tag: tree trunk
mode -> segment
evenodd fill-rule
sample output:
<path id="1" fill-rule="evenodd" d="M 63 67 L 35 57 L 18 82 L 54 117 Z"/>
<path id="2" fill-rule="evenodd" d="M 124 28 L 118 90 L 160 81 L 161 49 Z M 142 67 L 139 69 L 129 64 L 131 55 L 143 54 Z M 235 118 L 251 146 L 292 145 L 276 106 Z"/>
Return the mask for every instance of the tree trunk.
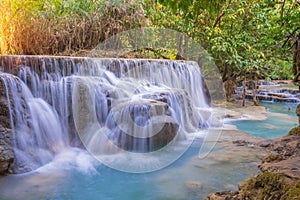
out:
<path id="1" fill-rule="evenodd" d="M 255 80 L 253 82 L 253 89 L 252 87 L 253 94 L 253 98 L 254 106 L 259 106 L 259 103 L 257 97 L 257 89 L 258 81 L 256 77 L 255 76 Z"/>
<path id="2" fill-rule="evenodd" d="M 293 81 L 295 85 L 298 85 L 299 87 L 299 91 L 300 89 L 300 32 L 299 32 L 296 38 L 295 44 L 294 44 L 293 61 L 293 72 L 295 76 Z"/>
<path id="3" fill-rule="evenodd" d="M 243 95 L 242 106 L 245 107 L 246 92 L 246 75 L 244 75 L 243 89 Z"/>

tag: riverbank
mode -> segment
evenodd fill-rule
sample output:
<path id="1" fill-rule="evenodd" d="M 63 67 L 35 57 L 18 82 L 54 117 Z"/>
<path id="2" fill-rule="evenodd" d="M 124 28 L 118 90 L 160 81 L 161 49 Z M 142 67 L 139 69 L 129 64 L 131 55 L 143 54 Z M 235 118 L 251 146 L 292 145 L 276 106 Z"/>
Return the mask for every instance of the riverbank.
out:
<path id="1" fill-rule="evenodd" d="M 236 148 L 232 155 L 237 155 L 246 148 L 250 147 L 257 150 L 254 152 L 249 151 L 248 155 L 256 154 L 261 155 L 266 154 L 261 158 L 261 164 L 257 166 L 260 172 L 241 182 L 238 186 L 238 191 L 234 191 L 230 190 L 222 192 L 217 192 L 209 195 L 206 199 L 209 200 L 220 200 L 233 199 L 237 200 L 248 199 L 287 199 L 291 200 L 300 198 L 300 128 L 294 128 L 288 135 L 272 140 L 266 140 L 259 138 L 248 136 L 250 137 L 238 138 L 226 144 L 232 148 Z M 248 104 L 244 109 L 242 113 L 252 116 L 254 110 L 258 111 L 261 108 L 257 108 Z M 237 114 L 240 109 L 238 105 L 228 109 L 236 114 Z M 235 118 L 239 118 L 243 115 L 231 115 Z M 262 112 L 258 113 L 257 113 L 260 119 Z M 242 158 L 239 162 L 243 162 Z M 252 112 L 246 112 L 250 110 Z"/>
<path id="2" fill-rule="evenodd" d="M 207 200 L 220 200 L 233 199 L 237 200 L 248 199 L 272 199 L 295 200 L 300 198 L 300 129 L 298 128 L 297 132 L 292 135 L 288 135 L 277 139 L 260 141 L 256 143 L 252 144 L 255 148 L 262 148 L 269 153 L 262 160 L 262 164 L 259 165 L 260 173 L 245 180 L 238 185 L 239 189 L 238 191 L 228 191 L 211 194 L 207 197 Z"/>
<path id="3" fill-rule="evenodd" d="M 262 120 L 266 120 L 267 118 L 266 113 L 267 115 L 267 109 L 263 106 L 253 106 L 253 102 L 247 101 L 245 103 L 245 107 L 242 106 L 242 101 L 240 100 L 236 100 L 231 102 L 223 101 L 211 103 L 214 108 L 214 116 L 217 118 L 221 119 L 225 119 L 225 123 L 227 121 L 248 120 L 254 120 L 258 121 Z"/>

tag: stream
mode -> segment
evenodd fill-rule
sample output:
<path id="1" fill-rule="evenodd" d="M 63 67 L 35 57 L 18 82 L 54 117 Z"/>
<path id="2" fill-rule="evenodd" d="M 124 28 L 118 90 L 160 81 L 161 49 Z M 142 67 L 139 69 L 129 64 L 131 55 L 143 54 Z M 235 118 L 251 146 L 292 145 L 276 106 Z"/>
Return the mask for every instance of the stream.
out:
<path id="1" fill-rule="evenodd" d="M 203 85 L 201 70 L 197 63 L 177 61 L 96 59 L 55 58 L 51 57 L 30 57 L 7 57 L 8 62 L 3 62 L 4 70 L 0 77 L 6 93 L 2 98 L 10 113 L 8 117 L 13 130 L 15 162 L 14 170 L 17 174 L 0 177 L 0 200 L 17 200 L 22 199 L 31 200 L 42 199 L 61 200 L 65 199 L 96 200 L 193 200 L 204 199 L 209 193 L 227 190 L 237 190 L 237 183 L 258 172 L 257 164 L 261 163 L 256 151 L 246 149 L 238 153 L 230 140 L 225 142 L 221 135 L 219 141 L 206 141 L 206 137 L 216 134 L 224 128 L 214 124 L 213 109 L 208 105 Z M 295 104 L 273 104 L 264 104 L 269 110 L 266 121 L 238 121 L 232 122 L 239 130 L 265 138 L 273 138 L 282 136 L 292 127 L 296 125 L 297 120 L 294 115 Z M 204 156 L 205 152 L 199 151 L 202 145 L 216 144 L 215 148 L 208 151 L 208 156 Z M 223 135 L 230 134 L 239 133 L 235 130 L 226 130 Z M 290 113 L 286 106 L 291 107 Z"/>
<path id="2" fill-rule="evenodd" d="M 85 151 L 77 148 L 69 148 L 57 155 L 52 162 L 34 171 L 23 174 L 6 176 L 0 179 L 0 200 L 25 199 L 51 199 L 55 200 L 70 199 L 95 200 L 99 199 L 110 200 L 120 199 L 127 200 L 135 199 L 156 200 L 184 200 L 188 199 L 192 200 L 203 199 L 211 192 L 227 190 L 236 190 L 239 182 L 252 175 L 257 172 L 257 162 L 242 163 L 230 162 L 213 163 L 211 158 L 199 160 L 197 157 L 202 140 L 199 136 L 181 157 L 176 162 L 165 168 L 154 172 L 138 174 L 126 173 L 115 170 L 103 165 Z M 238 121 L 232 122 L 241 130 L 259 136 L 266 138 L 275 138 L 286 134 L 290 127 L 295 125 L 297 121 L 293 112 L 297 104 L 262 103 L 268 110 L 268 119 L 264 121 Z M 292 112 L 288 112 L 288 107 L 291 107 Z M 213 151 L 217 151 L 216 147 Z"/>

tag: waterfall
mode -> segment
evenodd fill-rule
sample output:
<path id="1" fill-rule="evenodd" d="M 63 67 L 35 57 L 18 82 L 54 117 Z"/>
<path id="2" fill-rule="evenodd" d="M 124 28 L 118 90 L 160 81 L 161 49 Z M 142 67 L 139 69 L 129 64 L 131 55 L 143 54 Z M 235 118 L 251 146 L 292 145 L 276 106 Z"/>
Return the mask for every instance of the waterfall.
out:
<path id="1" fill-rule="evenodd" d="M 101 155 L 116 154 L 121 151 L 126 151 L 138 153 L 144 153 L 157 151 L 173 141 L 178 141 L 188 139 L 189 135 L 204 127 L 208 127 L 210 122 L 210 112 L 202 112 L 209 108 L 203 88 L 203 82 L 200 69 L 197 63 L 186 61 L 150 60 L 134 59 L 106 59 L 51 57 L 21 57 L 2 58 L 2 69 L 17 76 L 9 76 L 4 73 L 0 74 L 6 88 L 7 102 L 13 102 L 9 107 L 11 124 L 14 124 L 14 151 L 17 162 L 15 167 L 22 171 L 30 171 L 50 161 L 62 149 L 70 147 L 85 147 L 94 154 Z"/>
<path id="2" fill-rule="evenodd" d="M 16 163 L 15 172 L 31 171 L 51 161 L 56 153 L 60 151 L 65 147 L 63 134 L 56 111 L 48 104 L 43 100 L 39 98 L 34 98 L 28 88 L 19 78 L 4 73 L 0 75 L 5 87 L 8 108 L 10 111 L 9 113 L 10 123 L 13 130 L 13 137 L 14 151 Z"/>

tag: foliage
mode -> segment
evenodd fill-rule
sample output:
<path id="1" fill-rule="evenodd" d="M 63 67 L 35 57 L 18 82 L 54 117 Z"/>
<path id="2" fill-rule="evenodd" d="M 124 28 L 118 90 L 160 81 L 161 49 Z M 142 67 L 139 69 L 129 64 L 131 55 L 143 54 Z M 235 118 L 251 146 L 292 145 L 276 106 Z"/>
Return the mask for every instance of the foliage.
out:
<path id="1" fill-rule="evenodd" d="M 266 0 L 253 0 L 249 1 L 243 0 L 214 1 L 213 5 L 210 1 L 198 1 L 194 0 L 184 1 L 172 1 L 160 0 L 158 1 L 150 1 L 154 6 L 145 9 L 154 25 L 164 27 L 171 28 L 185 33 L 201 44 L 211 54 L 219 68 L 223 74 L 223 80 L 232 79 L 243 80 L 242 76 L 246 75 L 251 79 L 255 76 L 256 78 L 277 79 L 281 78 L 288 79 L 292 78 L 291 68 L 292 56 L 291 44 L 281 48 L 285 41 L 287 33 L 293 28 L 298 26 L 299 5 L 294 1 L 286 1 L 284 8 L 284 17 L 281 16 L 282 8 L 281 2 L 277 2 Z"/>
<path id="2" fill-rule="evenodd" d="M 142 25 L 145 21 L 143 15 L 143 11 L 139 4 L 133 1 L 113 1 L 107 2 L 103 0 L 83 0 L 79 1 L 71 0 L 2 0 L 0 6 L 0 54 L 64 54 L 69 55 L 78 51 L 91 49 L 101 41 L 113 34 L 122 31 Z"/>
<path id="3" fill-rule="evenodd" d="M 213 57 L 223 76 L 223 81 L 232 80 L 241 81 L 245 78 L 250 79 L 264 78 L 269 79 L 293 79 L 292 69 L 293 65 L 293 55 L 296 37 L 300 30 L 300 3 L 296 0 L 218 0 L 214 1 L 208 0 L 145 0 L 141 1 L 129 0 L 113 0 L 107 1 L 99 0 L 2 0 L 0 7 L 0 54 L 58 54 L 69 55 L 91 49 L 100 42 L 112 35 L 128 29 L 144 26 L 151 26 L 159 28 L 168 28 L 185 34 L 201 44 Z M 140 50 L 135 56 L 177 59 L 183 59 L 180 55 L 184 54 L 184 48 L 180 47 L 168 51 L 164 49 L 150 50 Z M 188 44 L 183 37 L 178 37 L 179 43 L 183 46 Z"/>

